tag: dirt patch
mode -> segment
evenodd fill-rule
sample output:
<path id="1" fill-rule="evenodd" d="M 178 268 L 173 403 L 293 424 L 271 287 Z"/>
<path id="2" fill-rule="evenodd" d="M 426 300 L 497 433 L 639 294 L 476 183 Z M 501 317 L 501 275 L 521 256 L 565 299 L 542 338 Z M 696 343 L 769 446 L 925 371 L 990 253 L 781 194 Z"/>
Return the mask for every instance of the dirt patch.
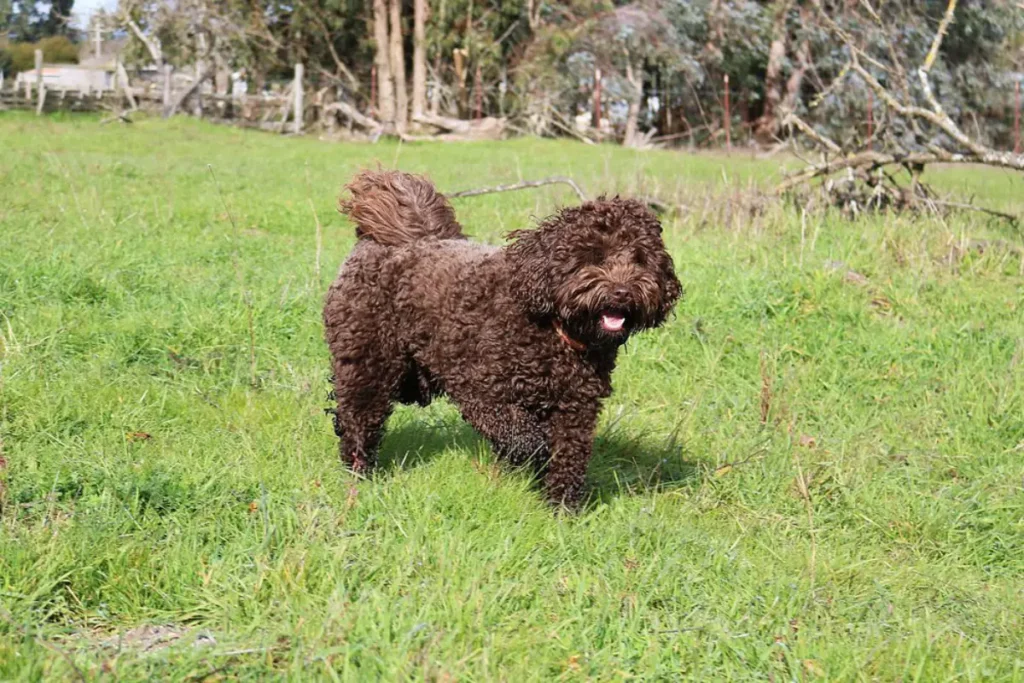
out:
<path id="1" fill-rule="evenodd" d="M 109 636 L 99 641 L 99 646 L 105 649 L 126 650 L 131 650 L 139 652 L 154 652 L 178 645 L 189 645 L 193 647 L 208 647 L 216 644 L 216 640 L 210 632 L 173 625 L 142 625 L 121 633 Z"/>

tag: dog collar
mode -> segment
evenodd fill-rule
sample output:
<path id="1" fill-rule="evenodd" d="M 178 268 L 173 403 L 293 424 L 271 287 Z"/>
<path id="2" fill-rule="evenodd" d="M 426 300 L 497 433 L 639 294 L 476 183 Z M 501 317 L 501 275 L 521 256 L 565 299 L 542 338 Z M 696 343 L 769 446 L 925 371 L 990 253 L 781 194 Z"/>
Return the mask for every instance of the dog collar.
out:
<path id="1" fill-rule="evenodd" d="M 586 344 L 572 338 L 563 328 L 559 320 L 555 319 L 553 322 L 553 326 L 557 334 L 562 341 L 572 349 L 578 352 L 586 351 L 587 347 Z"/>

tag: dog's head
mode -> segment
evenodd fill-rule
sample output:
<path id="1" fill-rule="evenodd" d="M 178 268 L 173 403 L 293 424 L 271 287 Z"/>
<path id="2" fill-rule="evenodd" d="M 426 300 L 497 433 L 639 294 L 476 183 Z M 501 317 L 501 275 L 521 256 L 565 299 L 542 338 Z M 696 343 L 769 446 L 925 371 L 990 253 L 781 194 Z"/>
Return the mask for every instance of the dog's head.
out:
<path id="1" fill-rule="evenodd" d="M 574 339 L 590 346 L 620 345 L 634 332 L 660 326 L 681 294 L 681 286 L 674 273 L 673 263 L 664 246 L 661 226 L 655 215 L 639 201 L 617 198 L 587 202 L 580 206 L 563 209 L 532 230 L 521 230 L 510 233 L 512 243 L 506 248 L 514 273 L 512 292 L 530 316 L 555 318 Z"/>

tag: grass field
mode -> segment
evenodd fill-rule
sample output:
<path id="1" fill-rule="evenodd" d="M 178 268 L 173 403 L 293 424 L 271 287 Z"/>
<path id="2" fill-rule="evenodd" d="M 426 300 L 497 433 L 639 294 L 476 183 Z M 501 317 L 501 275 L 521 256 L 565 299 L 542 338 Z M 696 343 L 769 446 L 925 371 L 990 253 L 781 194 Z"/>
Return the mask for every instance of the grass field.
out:
<path id="1" fill-rule="evenodd" d="M 0 680 L 86 679 L 589 680 L 1024 680 L 1024 265 L 1018 232 L 977 214 L 941 218 L 885 217 L 852 222 L 744 199 L 776 177 L 778 163 L 742 156 L 641 153 L 555 141 L 517 140 L 498 144 L 349 146 L 212 127 L 188 120 L 101 127 L 96 120 L 2 115 L 0 136 Z M 352 229 L 333 209 L 340 185 L 358 168 L 377 163 L 430 174 L 444 191 L 565 173 L 591 191 L 656 192 L 689 207 L 665 229 L 686 294 L 671 323 L 628 344 L 597 434 L 589 504 L 578 517 L 554 515 L 525 475 L 500 471 L 485 445 L 446 403 L 396 412 L 382 450 L 383 470 L 368 482 L 343 472 L 327 416 L 328 356 L 321 336 L 320 297 L 353 241 Z M 492 242 L 575 197 L 555 187 L 457 200 L 456 209 L 471 235 Z M 1024 177 L 998 171 L 931 171 L 940 186 L 1024 214 Z M 314 209 L 323 228 L 319 270 Z"/>

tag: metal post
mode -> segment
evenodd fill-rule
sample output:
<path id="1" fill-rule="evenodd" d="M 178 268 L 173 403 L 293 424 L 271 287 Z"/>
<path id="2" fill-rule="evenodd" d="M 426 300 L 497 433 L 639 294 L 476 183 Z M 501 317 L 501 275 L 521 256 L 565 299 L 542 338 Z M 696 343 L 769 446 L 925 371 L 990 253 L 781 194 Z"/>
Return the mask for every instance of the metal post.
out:
<path id="1" fill-rule="evenodd" d="M 729 75 L 725 73 L 724 78 L 724 87 L 725 91 L 724 96 L 724 124 L 727 150 L 731 150 L 731 123 L 730 98 Z"/>

